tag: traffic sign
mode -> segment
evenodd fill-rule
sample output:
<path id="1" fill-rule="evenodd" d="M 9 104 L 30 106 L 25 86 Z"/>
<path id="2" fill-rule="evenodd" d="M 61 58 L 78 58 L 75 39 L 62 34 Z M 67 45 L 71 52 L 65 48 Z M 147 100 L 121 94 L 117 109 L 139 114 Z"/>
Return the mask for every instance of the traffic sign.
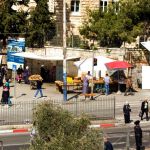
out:
<path id="1" fill-rule="evenodd" d="M 12 66 L 12 70 L 15 71 L 16 71 L 17 67 L 14 63 Z"/>

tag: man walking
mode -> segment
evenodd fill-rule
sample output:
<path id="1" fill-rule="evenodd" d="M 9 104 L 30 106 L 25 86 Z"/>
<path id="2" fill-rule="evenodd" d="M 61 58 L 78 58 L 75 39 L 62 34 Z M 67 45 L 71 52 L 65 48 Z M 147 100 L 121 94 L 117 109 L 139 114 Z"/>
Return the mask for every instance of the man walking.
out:
<path id="1" fill-rule="evenodd" d="M 104 77 L 105 89 L 105 95 L 108 95 L 109 93 L 109 88 L 110 78 L 106 72 L 106 76 Z"/>
<path id="2" fill-rule="evenodd" d="M 133 91 L 131 90 L 133 90 L 132 86 L 132 82 L 131 77 L 128 77 L 126 80 L 126 90 L 124 96 L 131 95 L 133 95 Z"/>
<path id="3" fill-rule="evenodd" d="M 125 123 L 130 123 L 130 115 L 131 109 L 129 104 L 127 100 L 124 106 L 123 105 L 123 110 Z"/>
<path id="4" fill-rule="evenodd" d="M 142 112 L 141 116 L 141 120 L 143 120 L 143 116 L 145 112 L 146 115 L 146 120 L 148 121 L 149 120 L 148 113 L 149 109 L 148 106 L 148 102 L 146 98 L 142 103 L 141 106 L 141 112 Z"/>
<path id="5" fill-rule="evenodd" d="M 34 96 L 35 99 L 36 97 L 40 91 L 40 96 L 43 97 L 42 86 L 42 79 L 38 79 L 40 80 L 37 80 L 37 90 Z"/>
<path id="6" fill-rule="evenodd" d="M 135 138 L 136 146 L 136 150 L 141 150 L 142 146 L 142 130 L 140 126 L 140 121 L 138 120 L 134 122 L 135 126 L 134 127 Z"/>

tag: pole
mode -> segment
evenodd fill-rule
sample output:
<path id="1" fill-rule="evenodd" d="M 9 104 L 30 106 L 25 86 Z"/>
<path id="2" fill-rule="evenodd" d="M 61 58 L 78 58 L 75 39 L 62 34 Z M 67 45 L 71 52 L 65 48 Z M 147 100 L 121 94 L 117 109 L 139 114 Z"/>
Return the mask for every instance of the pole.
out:
<path id="1" fill-rule="evenodd" d="M 91 90 L 91 94 L 93 94 L 94 90 L 94 85 L 93 81 L 94 73 L 94 50 L 92 50 L 92 77 Z M 91 96 L 91 100 L 94 100 L 94 98 L 95 97 Z"/>
<path id="2" fill-rule="evenodd" d="M 63 63 L 63 86 L 64 84 L 63 89 L 63 97 L 64 101 L 67 101 L 67 70 L 66 55 L 66 0 L 63 0 L 63 58 L 64 56 Z"/>
<path id="3" fill-rule="evenodd" d="M 73 31 L 72 34 L 72 49 L 74 45 L 74 42 L 73 39 L 74 41 L 73 36 Z"/>
<path id="4" fill-rule="evenodd" d="M 16 71 L 14 69 L 14 97 L 16 100 Z"/>

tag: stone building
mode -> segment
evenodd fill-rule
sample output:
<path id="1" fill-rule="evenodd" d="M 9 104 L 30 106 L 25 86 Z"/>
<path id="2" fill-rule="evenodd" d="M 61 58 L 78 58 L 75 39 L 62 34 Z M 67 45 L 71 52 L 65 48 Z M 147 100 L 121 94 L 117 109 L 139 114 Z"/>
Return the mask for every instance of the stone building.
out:
<path id="1" fill-rule="evenodd" d="M 101 11 L 106 11 L 107 7 L 108 7 L 109 3 L 117 2 L 119 0 L 66 0 L 66 5 L 67 11 L 66 9 L 67 15 L 67 33 L 67 37 L 71 37 L 77 38 L 79 35 L 79 29 L 82 24 L 82 23 L 86 17 L 87 13 L 87 9 L 93 9 L 91 10 L 97 9 L 101 9 Z M 62 45 L 63 25 L 63 0 L 55 0 L 54 7 L 55 11 L 54 11 L 56 16 L 57 34 L 55 38 L 57 45 Z M 49 0 L 52 1 L 54 0 Z"/>

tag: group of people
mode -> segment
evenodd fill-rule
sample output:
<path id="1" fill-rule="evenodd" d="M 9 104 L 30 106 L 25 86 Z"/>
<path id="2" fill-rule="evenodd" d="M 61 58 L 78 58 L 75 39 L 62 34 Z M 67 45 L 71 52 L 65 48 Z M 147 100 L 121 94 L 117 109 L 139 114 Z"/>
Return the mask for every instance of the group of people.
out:
<path id="1" fill-rule="evenodd" d="M 143 120 L 143 116 L 145 113 L 147 122 L 149 119 L 149 115 L 148 117 L 149 110 L 148 101 L 146 98 L 143 102 L 142 100 L 141 107 L 141 109 L 139 113 L 139 118 L 140 116 L 141 120 Z M 124 122 L 126 123 L 130 123 L 131 122 L 130 117 L 131 109 L 129 104 L 127 100 L 123 107 L 124 118 Z"/>
<path id="2" fill-rule="evenodd" d="M 135 124 L 134 128 L 135 140 L 136 146 L 136 150 L 142 150 L 143 145 L 142 144 L 142 139 L 143 135 L 142 134 L 142 130 L 140 126 L 140 122 L 141 121 L 137 120 L 133 123 Z M 104 140 L 104 150 L 113 150 L 113 146 L 112 143 L 108 140 L 109 139 L 105 137 Z"/>
<path id="3" fill-rule="evenodd" d="M 137 120 L 133 123 L 135 124 L 134 128 L 135 138 L 136 146 L 136 150 L 141 150 L 142 148 L 142 130 L 140 126 L 140 120 Z M 146 115 L 146 119 L 148 122 L 149 118 L 148 114 L 149 112 L 149 108 L 148 99 L 145 99 L 143 102 L 142 100 L 141 107 L 140 111 L 139 116 L 141 119 L 142 120 L 143 120 L 143 116 L 144 114 Z M 129 103 L 126 101 L 125 105 L 123 107 L 124 119 L 125 123 L 129 123 L 131 122 L 130 118 L 130 114 L 131 110 Z"/>
<path id="4" fill-rule="evenodd" d="M 82 81 L 83 79 L 83 86 L 82 93 L 85 94 L 86 94 L 91 92 L 91 83 L 88 81 L 92 79 L 92 75 L 91 75 L 89 70 L 87 74 L 83 76 Z M 129 78 L 125 79 L 126 89 L 124 95 L 125 96 L 130 95 L 134 95 L 133 90 L 134 92 L 133 88 L 132 81 L 131 77 L 127 77 Z M 110 94 L 110 85 L 111 79 L 108 74 L 107 72 L 104 78 L 103 77 L 105 93 L 106 96 Z"/>
<path id="5" fill-rule="evenodd" d="M 91 75 L 89 70 L 87 74 L 83 76 L 82 80 L 83 82 L 83 86 L 82 93 L 85 94 L 91 93 L 91 86 L 92 88 L 90 80 L 92 79 L 92 75 Z M 104 76 L 105 90 L 105 94 L 108 95 L 109 93 L 109 88 L 110 78 L 107 73 L 105 77 Z"/>
<path id="6" fill-rule="evenodd" d="M 21 83 L 21 80 L 24 79 L 25 84 L 29 84 L 29 79 L 28 79 L 30 75 L 29 67 L 27 65 L 26 67 L 23 71 L 23 69 L 21 65 L 20 66 L 17 70 L 18 79 L 18 83 Z M 41 78 L 39 78 L 36 82 L 36 89 L 37 89 L 33 98 L 36 98 L 38 94 L 39 93 L 40 93 L 40 97 L 43 97 L 42 86 L 44 78 L 44 74 L 45 74 L 44 70 L 44 66 L 42 64 L 41 69 L 40 75 L 41 73 Z"/>
<path id="7" fill-rule="evenodd" d="M 22 80 L 24 80 L 25 84 L 29 84 L 29 80 L 28 79 L 30 75 L 29 67 L 27 65 L 24 70 L 21 64 L 17 70 L 17 79 L 18 83 L 21 83 Z"/>
<path id="8" fill-rule="evenodd" d="M 0 68 L 0 83 L 3 89 L 2 88 L 2 93 L 1 104 L 6 104 L 11 105 L 10 94 L 10 82 L 8 77 L 7 76 L 7 68 L 4 66 Z M 21 82 L 23 78 L 25 83 L 25 84 L 29 84 L 29 79 L 28 79 L 30 75 L 29 68 L 27 65 L 25 69 L 22 68 L 22 66 L 21 64 L 17 70 L 17 78 L 19 85 Z M 38 94 L 39 93 L 40 93 L 40 97 L 43 97 L 42 86 L 43 82 L 43 78 L 41 78 L 37 80 L 36 83 L 36 87 L 37 89 L 34 95 L 34 98 L 36 98 Z"/>

